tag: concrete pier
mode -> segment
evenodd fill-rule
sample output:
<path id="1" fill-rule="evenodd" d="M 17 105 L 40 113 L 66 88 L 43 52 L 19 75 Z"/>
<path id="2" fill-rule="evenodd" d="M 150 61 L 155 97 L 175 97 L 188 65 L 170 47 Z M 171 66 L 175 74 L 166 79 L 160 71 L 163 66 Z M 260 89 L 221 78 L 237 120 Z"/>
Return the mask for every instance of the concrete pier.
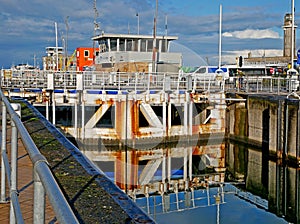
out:
<path id="1" fill-rule="evenodd" d="M 227 134 L 230 138 L 255 146 L 262 148 L 268 156 L 272 156 L 279 159 L 282 159 L 286 162 L 293 163 L 299 166 L 300 160 L 299 152 L 300 153 L 299 141 L 300 137 L 300 108 L 299 99 L 296 93 L 288 95 L 266 95 L 256 94 L 252 95 L 248 94 L 234 94 L 234 98 L 239 97 L 241 101 L 237 101 L 229 105 L 227 109 Z M 228 97 L 232 96 L 230 93 Z"/>

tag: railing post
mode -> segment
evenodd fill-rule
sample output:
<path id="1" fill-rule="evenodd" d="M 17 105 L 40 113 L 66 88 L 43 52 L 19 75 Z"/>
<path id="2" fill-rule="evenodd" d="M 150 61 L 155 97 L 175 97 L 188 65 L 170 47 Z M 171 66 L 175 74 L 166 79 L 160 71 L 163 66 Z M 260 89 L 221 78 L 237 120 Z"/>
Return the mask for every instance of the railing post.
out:
<path id="1" fill-rule="evenodd" d="M 6 188 L 6 177 L 5 179 L 6 172 L 4 163 L 4 159 L 2 155 L 6 154 L 6 134 L 7 128 L 6 130 L 7 120 L 7 112 L 6 107 L 4 102 L 2 100 L 2 134 L 1 151 L 1 198 L 1 202 L 5 202 L 6 200 L 6 194 L 5 196 Z"/>
<path id="2" fill-rule="evenodd" d="M 52 96 L 52 124 L 55 125 L 56 123 L 56 107 L 55 96 L 55 92 L 53 91 L 51 92 Z"/>
<path id="3" fill-rule="evenodd" d="M 12 119 L 11 121 L 11 129 L 12 127 L 11 134 L 11 181 L 10 186 L 11 184 L 10 192 L 16 192 L 17 190 L 17 157 L 18 145 L 17 143 L 18 139 L 18 135 L 16 126 L 14 121 Z M 10 206 L 10 223 L 13 224 L 15 223 L 15 216 L 14 212 L 13 203 L 11 203 Z"/>
<path id="4" fill-rule="evenodd" d="M 45 191 L 38 174 L 36 170 L 36 166 L 34 165 L 33 173 L 34 177 L 34 206 L 33 223 L 36 224 L 44 224 L 45 222 Z"/>
<path id="5" fill-rule="evenodd" d="M 273 78 L 271 76 L 270 81 L 270 92 L 273 92 Z"/>
<path id="6" fill-rule="evenodd" d="M 11 195 L 16 192 L 17 192 L 17 181 L 18 175 L 17 171 L 18 167 L 17 165 L 18 145 L 18 131 L 15 123 L 13 119 L 11 119 L 11 166 L 11 174 L 10 193 Z M 10 223 L 16 223 L 16 217 L 14 211 L 13 203 L 11 203 L 10 206 Z M 20 104 L 11 104 L 12 107 L 19 117 L 21 117 L 21 108 Z"/>
<path id="7" fill-rule="evenodd" d="M 85 104 L 84 93 L 82 90 L 81 95 L 81 117 L 82 115 L 81 122 L 81 139 L 84 140 L 85 138 Z"/>
<path id="8" fill-rule="evenodd" d="M 257 83 L 256 82 L 257 85 L 256 90 L 258 94 L 259 90 L 259 83 L 258 76 L 256 77 Z"/>

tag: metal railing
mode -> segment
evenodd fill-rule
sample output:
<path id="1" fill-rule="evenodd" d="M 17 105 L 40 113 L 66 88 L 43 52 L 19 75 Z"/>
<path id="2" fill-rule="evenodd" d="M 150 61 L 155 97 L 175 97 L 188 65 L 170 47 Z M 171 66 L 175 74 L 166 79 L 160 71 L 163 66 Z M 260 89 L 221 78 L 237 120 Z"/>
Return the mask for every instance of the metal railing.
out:
<path id="1" fill-rule="evenodd" d="M 227 91 L 238 91 L 236 92 L 242 91 L 250 93 L 261 93 L 259 92 L 268 93 L 278 94 L 283 93 L 291 93 L 291 92 L 299 90 L 299 76 L 276 77 L 268 76 L 247 76 L 245 77 L 239 77 L 235 78 L 229 83 L 226 86 Z"/>
<path id="2" fill-rule="evenodd" d="M 108 90 L 112 89 L 116 90 L 137 91 L 149 91 L 153 90 L 176 91 L 186 90 L 193 91 L 222 91 L 267 92 L 276 94 L 291 92 L 299 89 L 299 76 L 274 77 L 272 76 L 255 76 L 231 77 L 226 80 L 215 79 L 212 75 L 210 78 L 198 76 L 194 79 L 187 79 L 193 74 L 187 74 L 183 77 L 181 73 L 146 73 L 136 72 L 132 73 L 112 72 L 86 71 L 82 72 L 70 71 L 59 72 L 55 71 L 27 70 L 17 70 L 9 72 L 2 70 L 1 83 L 1 87 L 12 89 L 25 89 L 31 91 L 37 90 L 62 89 L 66 91 L 78 89 L 82 90 L 89 89 Z"/>
<path id="3" fill-rule="evenodd" d="M 6 202 L 6 186 L 9 185 L 9 194 L 11 202 L 10 205 L 10 223 L 24 223 L 24 221 L 18 197 L 17 174 L 18 160 L 17 156 L 18 154 L 18 135 L 20 136 L 23 144 L 33 164 L 34 188 L 33 222 L 36 224 L 45 222 L 45 195 L 47 195 L 54 211 L 57 219 L 61 223 L 79 223 L 71 208 L 58 185 L 49 167 L 46 159 L 39 151 L 23 124 L 20 118 L 20 104 L 11 104 L 0 89 L 0 99 L 2 103 L 2 133 L 1 156 L 1 202 Z M 11 152 L 10 150 L 11 159 L 8 158 L 7 153 L 6 141 L 7 135 L 7 114 L 10 118 L 11 134 Z M 7 177 L 8 184 L 6 182 L 6 177 Z"/>

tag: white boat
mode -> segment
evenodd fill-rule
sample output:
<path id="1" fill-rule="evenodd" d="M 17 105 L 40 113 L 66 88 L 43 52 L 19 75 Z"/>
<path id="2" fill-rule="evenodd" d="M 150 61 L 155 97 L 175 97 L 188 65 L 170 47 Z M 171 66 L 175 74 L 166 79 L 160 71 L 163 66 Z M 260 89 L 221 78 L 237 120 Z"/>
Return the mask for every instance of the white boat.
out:
<path id="1" fill-rule="evenodd" d="M 170 42 L 179 38 L 175 36 L 159 36 L 155 37 L 157 49 L 153 47 L 154 40 L 153 36 L 149 35 L 121 34 L 109 34 L 103 33 L 92 38 L 92 40 L 97 42 L 98 46 L 96 50 L 95 61 L 95 70 L 111 72 L 175 72 L 177 73 L 182 65 L 182 53 L 174 53 L 169 51 Z"/>

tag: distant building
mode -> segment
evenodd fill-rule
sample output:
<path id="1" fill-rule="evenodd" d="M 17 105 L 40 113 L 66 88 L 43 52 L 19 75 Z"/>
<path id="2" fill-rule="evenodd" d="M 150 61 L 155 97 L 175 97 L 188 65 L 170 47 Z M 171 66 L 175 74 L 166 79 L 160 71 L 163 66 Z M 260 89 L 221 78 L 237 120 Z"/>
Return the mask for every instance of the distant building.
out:
<path id="1" fill-rule="evenodd" d="M 283 26 L 284 36 L 283 55 L 279 56 L 270 57 L 266 57 L 264 54 L 262 57 L 252 57 L 251 52 L 248 53 L 248 57 L 244 59 L 244 63 L 247 64 L 264 64 L 269 66 L 280 67 L 286 67 L 291 64 L 292 48 L 291 50 L 292 42 L 292 34 L 293 32 L 294 38 L 294 49 L 293 47 L 294 55 L 294 60 L 296 60 L 296 30 L 297 26 L 295 24 L 294 27 L 294 31 L 292 32 L 292 15 L 291 13 L 287 13 L 284 18 L 284 24 Z M 238 62 L 238 57 L 237 60 Z"/>
<path id="2" fill-rule="evenodd" d="M 284 18 L 284 24 L 283 28 L 284 32 L 284 45 L 283 56 L 286 57 L 291 57 L 292 53 L 292 48 L 291 50 L 292 42 L 292 34 L 294 35 L 293 42 L 294 50 L 293 48 L 294 54 L 295 57 L 296 53 L 296 30 L 297 26 L 295 25 L 294 24 L 294 29 L 292 33 L 292 15 L 291 13 L 287 13 Z"/>
<path id="3" fill-rule="evenodd" d="M 47 47 L 46 49 L 46 53 L 47 55 L 43 57 L 43 70 L 53 70 L 57 71 L 62 70 L 64 64 L 63 60 L 64 52 L 63 47 Z"/>
<path id="4" fill-rule="evenodd" d="M 93 66 L 94 62 L 94 49 L 90 47 L 78 47 L 80 48 L 76 48 L 76 69 L 77 71 L 81 71 L 85 70 L 86 67 L 90 67 Z"/>

